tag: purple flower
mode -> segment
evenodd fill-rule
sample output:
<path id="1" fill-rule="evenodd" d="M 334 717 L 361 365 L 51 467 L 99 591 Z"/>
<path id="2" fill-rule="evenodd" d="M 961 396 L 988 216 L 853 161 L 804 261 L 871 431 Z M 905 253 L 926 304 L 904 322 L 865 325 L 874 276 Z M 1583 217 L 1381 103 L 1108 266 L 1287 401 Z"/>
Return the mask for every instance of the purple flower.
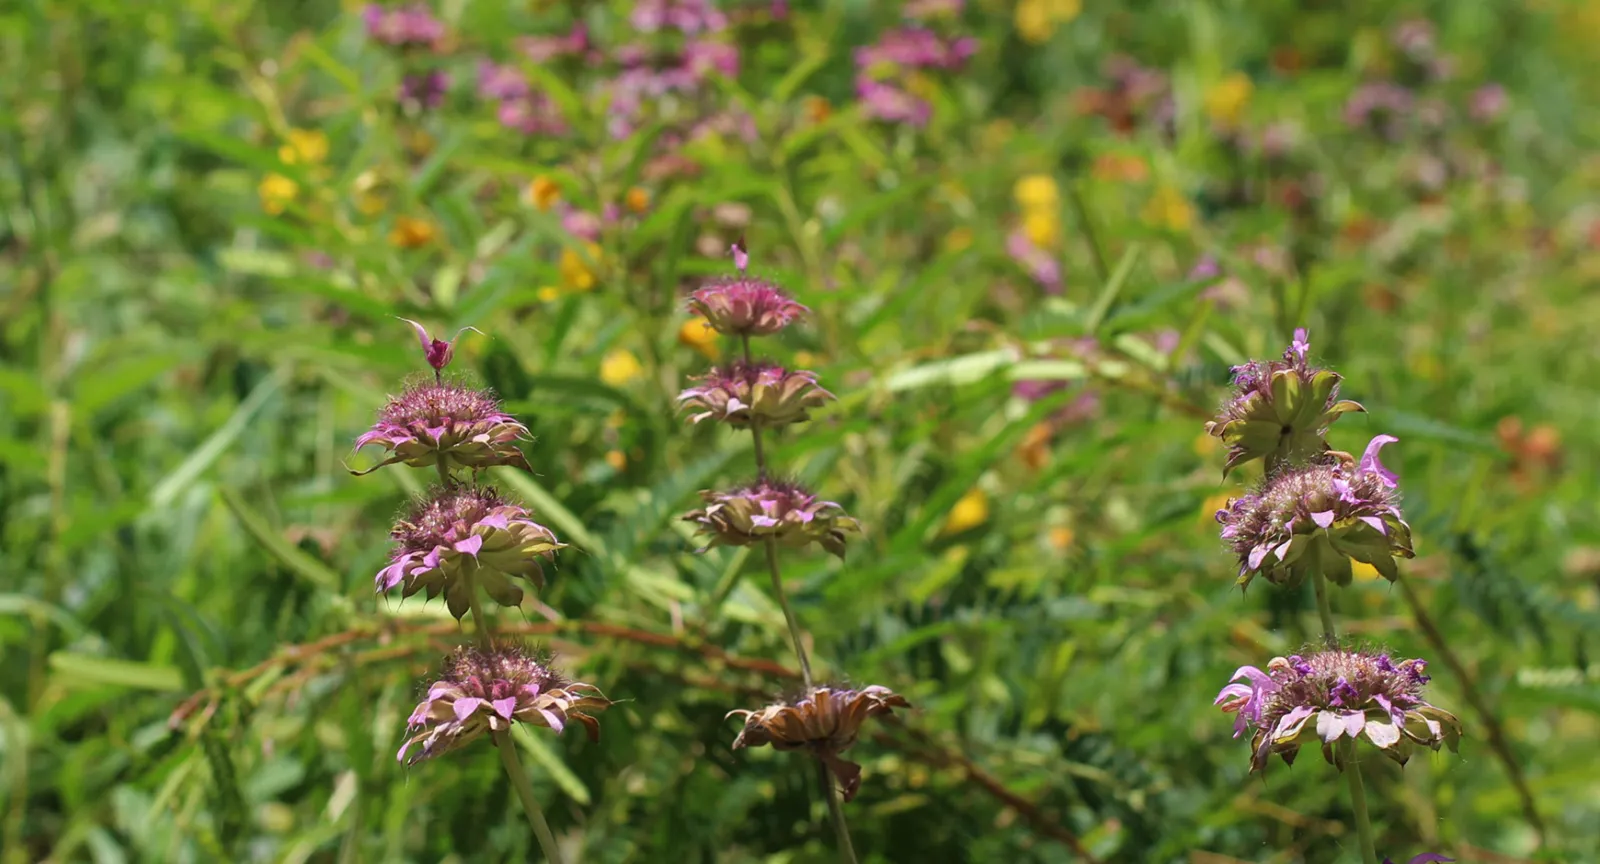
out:
<path id="1" fill-rule="evenodd" d="M 1370 564 L 1391 581 L 1399 577 L 1393 559 L 1413 557 L 1409 524 L 1405 522 L 1393 492 L 1395 478 L 1373 459 L 1371 463 L 1330 459 L 1297 468 L 1285 469 L 1265 480 L 1258 490 L 1233 500 L 1216 514 L 1222 538 L 1228 542 L 1239 560 L 1239 584 L 1247 586 L 1254 577 L 1263 576 L 1275 584 L 1297 585 L 1305 576 L 1324 576 L 1339 585 L 1350 583 L 1352 560 Z M 1375 456 L 1376 448 L 1369 444 L 1369 453 Z"/>
<path id="2" fill-rule="evenodd" d="M 864 77 L 858 77 L 856 83 L 857 95 L 862 104 L 864 114 L 869 118 L 894 123 L 905 123 L 918 128 L 925 126 L 931 118 L 931 105 L 926 101 L 913 96 L 900 88 Z"/>
<path id="3" fill-rule="evenodd" d="M 586 25 L 579 21 L 566 35 L 520 37 L 516 42 L 518 49 L 530 60 L 536 63 L 544 63 L 564 57 L 581 55 L 591 47 Z"/>
<path id="4" fill-rule="evenodd" d="M 1505 112 L 1509 104 L 1507 92 L 1503 86 L 1497 83 L 1490 83 L 1475 90 L 1470 98 L 1469 113 L 1473 120 L 1482 123 L 1489 123 L 1501 117 Z"/>
<path id="5" fill-rule="evenodd" d="M 691 293 L 687 305 L 690 310 L 704 317 L 713 328 L 726 335 L 752 336 L 776 334 L 809 310 L 776 285 L 745 273 L 749 254 L 740 246 L 735 246 L 734 256 L 739 275 L 719 278 Z"/>
<path id="6" fill-rule="evenodd" d="M 402 80 L 399 97 L 403 103 L 412 104 L 424 109 L 434 109 L 442 105 L 447 95 L 451 81 L 448 74 L 438 69 L 425 73 L 406 75 Z"/>
<path id="7" fill-rule="evenodd" d="M 665 29 L 671 29 L 689 35 L 705 32 L 721 31 L 727 27 L 727 18 L 707 0 L 637 0 L 630 16 L 630 23 L 638 32 L 651 33 Z"/>
<path id="8" fill-rule="evenodd" d="M 833 399 L 833 395 L 819 386 L 815 375 L 807 371 L 789 371 L 774 363 L 738 361 L 730 365 L 713 369 L 695 380 L 700 383 L 683 391 L 678 397 L 679 406 L 702 410 L 690 418 L 695 423 L 713 417 L 738 429 L 754 425 L 760 428 L 774 428 L 809 420 L 809 411 Z"/>
<path id="9" fill-rule="evenodd" d="M 410 319 L 400 318 L 400 320 L 412 326 L 424 350 L 426 359 L 430 366 L 438 372 L 448 365 L 453 357 L 454 344 L 463 332 L 470 331 L 483 335 L 481 331 L 469 326 L 461 328 L 450 341 L 446 341 L 432 338 L 425 328 L 419 323 Z"/>
<path id="10" fill-rule="evenodd" d="M 1208 281 L 1220 275 L 1220 269 L 1215 257 L 1209 254 L 1204 254 L 1193 266 L 1189 272 L 1187 277 L 1190 282 Z"/>
<path id="11" fill-rule="evenodd" d="M 432 46 L 444 38 L 444 24 L 434 17 L 424 4 L 415 3 L 400 7 L 388 8 L 376 3 L 364 7 L 362 17 L 369 37 L 386 44 L 397 46 Z"/>
<path id="12" fill-rule="evenodd" d="M 697 524 L 711 539 L 710 546 L 725 545 L 742 546 L 774 540 L 780 545 L 799 548 L 814 542 L 838 557 L 844 558 L 846 535 L 860 531 L 858 522 L 846 515 L 838 503 L 820 500 L 796 484 L 769 480 L 763 480 L 728 492 L 702 491 L 700 495 L 707 506 L 686 514 L 684 520 Z"/>
<path id="13" fill-rule="evenodd" d="M 1412 110 L 1415 100 L 1410 90 L 1391 82 L 1379 81 L 1365 83 L 1359 86 L 1346 101 L 1343 112 L 1344 122 L 1352 128 L 1365 128 L 1380 132 L 1391 139 L 1398 136 L 1401 122 Z"/>
<path id="14" fill-rule="evenodd" d="M 1414 61 L 1425 62 L 1432 57 L 1436 39 L 1434 24 L 1424 19 L 1409 19 L 1396 26 L 1391 37 L 1394 45 L 1405 53 Z"/>
<path id="15" fill-rule="evenodd" d="M 497 465 L 513 465 L 531 471 L 515 442 L 527 435 L 528 429 L 502 410 L 491 392 L 435 381 L 409 387 L 399 395 L 391 397 L 372 428 L 356 440 L 355 449 L 377 443 L 390 453 L 385 460 L 364 471 L 351 471 L 359 476 L 390 464 L 403 463 L 413 467 L 431 467 L 442 462 L 447 466 L 477 469 Z"/>
<path id="16" fill-rule="evenodd" d="M 574 207 L 563 202 L 560 206 L 561 215 L 560 219 L 563 229 L 576 238 L 590 242 L 598 242 L 603 226 L 601 218 L 592 213 Z"/>
<path id="17" fill-rule="evenodd" d="M 444 594 L 450 613 L 459 620 L 469 611 L 473 591 L 480 587 L 501 606 L 517 606 L 524 592 L 513 580 L 524 580 L 541 589 L 544 584 L 543 567 L 562 546 L 549 529 L 533 521 L 530 512 L 489 488 L 465 485 L 436 488 L 396 522 L 391 532 L 394 543 L 389 564 L 375 575 L 376 592 L 385 594 L 399 586 L 403 598 L 423 591 L 428 600 Z"/>
<path id="18" fill-rule="evenodd" d="M 497 117 L 502 126 L 529 135 L 538 134 L 556 136 L 563 135 L 568 131 L 568 127 L 558 108 L 546 93 L 536 92 L 522 97 L 508 100 L 501 103 L 497 110 Z"/>
<path id="19" fill-rule="evenodd" d="M 547 661 L 513 645 L 501 644 L 486 652 L 475 648 L 461 648 L 446 663 L 442 678 L 429 687 L 426 697 L 408 718 L 408 737 L 396 757 L 409 766 L 454 750 L 489 732 L 504 732 L 517 722 L 547 728 L 559 733 L 574 719 L 584 726 L 591 741 L 599 741 L 599 723 L 592 715 L 612 705 L 593 685 L 571 681 L 550 668 Z M 407 752 L 419 744 L 421 749 L 407 758 Z"/>
<path id="20" fill-rule="evenodd" d="M 1404 765 L 1418 744 L 1437 751 L 1442 744 L 1455 751 L 1462 730 L 1458 719 L 1422 699 L 1422 683 L 1402 671 L 1421 661 L 1405 661 L 1396 668 L 1383 656 L 1357 651 L 1330 649 L 1291 658 L 1275 657 L 1264 672 L 1254 667 L 1241 667 L 1231 679 L 1250 678 L 1250 686 L 1230 683 L 1214 701 L 1226 712 L 1237 712 L 1236 738 L 1243 725 L 1253 729 L 1251 771 L 1261 771 L 1273 752 L 1291 764 L 1302 744 L 1319 741 L 1326 759 L 1343 770 L 1343 756 L 1333 745 L 1341 738 L 1364 739 L 1389 757 Z"/>
<path id="21" fill-rule="evenodd" d="M 1224 472 L 1257 458 L 1266 458 L 1269 473 L 1282 464 L 1299 464 L 1326 451 L 1324 437 L 1329 426 L 1343 413 L 1365 410 L 1356 402 L 1338 400 L 1340 377 L 1334 372 L 1308 365 L 1309 342 L 1305 330 L 1297 330 L 1292 343 L 1279 360 L 1265 362 L 1253 361 L 1234 368 L 1233 394 L 1214 420 L 1206 424 L 1207 432 L 1230 445 Z"/>
<path id="22" fill-rule="evenodd" d="M 683 51 L 683 64 L 697 79 L 702 80 L 714 73 L 730 78 L 737 77 L 739 68 L 739 52 L 737 46 L 727 43 L 702 40 L 691 40 L 685 44 Z"/>
<path id="23" fill-rule="evenodd" d="M 520 69 L 508 64 L 498 64 L 488 61 L 481 61 L 478 68 L 478 93 L 481 99 L 499 101 L 519 99 L 527 95 L 530 91 L 528 81 Z"/>
<path id="24" fill-rule="evenodd" d="M 934 69 L 955 70 L 963 66 L 976 50 L 976 41 L 969 37 L 947 41 L 930 30 L 917 27 L 907 27 L 890 31 L 882 35 L 877 43 L 857 48 L 854 54 L 854 61 L 859 70 L 872 70 L 881 66 L 903 69 Z"/>
<path id="25" fill-rule="evenodd" d="M 1006 240 L 1006 250 L 1008 255 L 1025 270 L 1034 281 L 1049 294 L 1060 294 L 1062 290 L 1062 273 L 1059 261 L 1047 251 L 1035 245 L 1025 233 L 1019 230 L 1008 234 Z"/>

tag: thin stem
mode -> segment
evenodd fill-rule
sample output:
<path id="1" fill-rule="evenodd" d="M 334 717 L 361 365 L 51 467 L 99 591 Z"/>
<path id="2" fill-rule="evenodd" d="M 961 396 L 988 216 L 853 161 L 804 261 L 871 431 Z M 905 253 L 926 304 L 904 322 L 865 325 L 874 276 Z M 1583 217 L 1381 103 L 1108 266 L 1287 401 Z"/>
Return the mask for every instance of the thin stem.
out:
<path id="1" fill-rule="evenodd" d="M 758 419 L 753 418 L 750 427 L 752 436 L 754 455 L 757 467 L 758 479 L 765 480 L 768 474 L 761 431 Z M 749 334 L 741 334 L 740 336 L 743 358 L 747 366 L 753 363 Z"/>
<path id="2" fill-rule="evenodd" d="M 1353 817 L 1364 864 L 1378 864 L 1375 848 L 1374 837 L 1366 802 L 1363 780 L 1353 740 L 1344 738 L 1338 745 L 1342 750 L 1342 762 L 1349 785 Z M 1325 647 L 1330 650 L 1337 648 L 1338 643 L 1325 578 L 1316 573 L 1312 578 L 1325 641 Z"/>
<path id="3" fill-rule="evenodd" d="M 1543 845 L 1545 829 L 1520 765 L 1513 754 L 1501 723 L 1471 674 L 1446 641 L 1444 635 L 1427 611 L 1420 597 L 1407 579 L 1398 580 L 1404 599 L 1411 609 L 1415 621 L 1437 657 L 1448 667 L 1460 683 L 1463 696 L 1478 715 L 1491 750 L 1503 765 L 1518 795 L 1525 818 L 1533 828 Z"/>
<path id="4" fill-rule="evenodd" d="M 857 864 L 857 858 L 836 788 L 825 764 L 819 758 L 816 762 L 819 780 L 825 792 L 831 819 L 838 841 L 841 860 L 847 864 Z"/>
<path id="5" fill-rule="evenodd" d="M 1344 750 L 1345 772 L 1348 782 L 1354 819 L 1364 864 L 1378 864 L 1375 848 L 1374 836 L 1369 817 L 1362 775 L 1357 760 L 1357 753 L 1354 740 L 1346 738 L 1341 740 L 1340 747 Z"/>
<path id="6" fill-rule="evenodd" d="M 515 750 L 515 745 L 508 731 L 493 731 L 492 738 L 500 755 L 502 764 L 515 790 L 547 860 L 553 864 L 562 864 L 563 860 L 552 832 L 538 803 Z"/>
<path id="7" fill-rule="evenodd" d="M 436 463 L 437 472 L 441 483 L 444 487 L 449 487 L 452 483 L 452 478 L 450 474 L 445 459 L 441 456 Z"/>
<path id="8" fill-rule="evenodd" d="M 773 590 L 783 612 L 786 622 L 801 669 L 804 685 L 808 691 L 813 687 L 813 680 L 809 661 L 803 645 L 800 626 L 787 600 L 783 588 L 777 554 L 776 541 L 768 537 L 764 543 Z"/>

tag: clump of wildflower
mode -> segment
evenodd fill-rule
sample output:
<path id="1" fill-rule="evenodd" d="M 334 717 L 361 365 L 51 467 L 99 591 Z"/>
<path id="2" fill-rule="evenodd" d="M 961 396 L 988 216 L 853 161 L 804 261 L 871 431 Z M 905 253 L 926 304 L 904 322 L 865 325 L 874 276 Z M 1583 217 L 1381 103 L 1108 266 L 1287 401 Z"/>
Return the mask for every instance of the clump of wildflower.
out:
<path id="1" fill-rule="evenodd" d="M 1279 464 L 1296 464 L 1325 451 L 1324 437 L 1330 425 L 1343 413 L 1365 410 L 1357 402 L 1337 400 L 1341 377 L 1335 372 L 1310 365 L 1307 360 L 1309 346 L 1305 329 L 1296 329 L 1292 343 L 1279 360 L 1265 362 L 1253 361 L 1233 368 L 1233 394 L 1214 420 L 1206 424 L 1206 431 L 1230 445 L 1224 472 L 1257 458 L 1266 458 L 1269 471 Z"/>
<path id="2" fill-rule="evenodd" d="M 650 33 L 666 29 L 676 30 L 688 35 L 704 32 L 720 31 L 727 27 L 727 17 L 707 0 L 637 0 L 629 20 L 634 29 L 643 33 Z"/>
<path id="3" fill-rule="evenodd" d="M 399 95 L 400 101 L 404 104 L 414 106 L 420 110 L 438 108 L 443 104 L 449 90 L 451 80 L 448 74 L 439 70 L 424 73 L 408 74 L 402 79 Z"/>
<path id="4" fill-rule="evenodd" d="M 745 273 L 748 257 L 741 249 L 735 255 L 742 263 L 736 276 L 719 278 L 691 293 L 687 304 L 690 310 L 702 316 L 714 329 L 726 335 L 743 336 L 769 335 L 780 331 L 809 310 L 776 285 Z"/>
<path id="5" fill-rule="evenodd" d="M 426 697 L 408 718 L 408 738 L 396 756 L 408 766 L 453 751 L 490 732 L 504 732 L 517 722 L 561 732 L 572 720 L 583 724 L 591 742 L 599 739 L 599 722 L 593 715 L 612 705 L 593 685 L 571 681 L 551 668 L 548 661 L 516 645 L 498 644 L 491 649 L 461 648 L 446 662 L 441 679 L 430 686 Z M 420 749 L 408 756 L 409 749 L 420 744 Z"/>
<path id="6" fill-rule="evenodd" d="M 808 750 L 816 754 L 839 781 L 844 802 L 851 801 L 860 786 L 861 766 L 839 757 L 857 741 L 862 724 L 870 717 L 892 714 L 894 708 L 911 708 L 909 701 L 887 688 L 874 685 L 858 690 L 815 686 L 800 699 L 777 703 L 756 711 L 736 709 L 726 716 L 742 715 L 745 725 L 733 743 L 733 749 L 769 745 L 780 751 Z"/>
<path id="7" fill-rule="evenodd" d="M 356 450 L 373 443 L 382 446 L 390 454 L 374 468 L 352 473 L 365 474 L 389 464 L 403 463 L 413 467 L 429 467 L 443 462 L 448 470 L 453 467 L 477 469 L 498 465 L 511 465 L 531 470 L 514 442 L 527 436 L 528 429 L 502 410 L 497 399 L 488 391 L 436 380 L 410 386 L 397 396 L 391 396 L 372 428 L 356 440 Z"/>
<path id="8" fill-rule="evenodd" d="M 847 533 L 859 532 L 859 525 L 835 502 L 820 500 L 795 483 L 762 480 L 731 491 L 701 491 L 706 506 L 684 515 L 684 520 L 697 524 L 711 539 L 710 545 L 746 546 L 772 539 L 780 545 L 798 548 L 816 542 L 830 553 L 843 558 Z"/>
<path id="9" fill-rule="evenodd" d="M 375 2 L 364 7 L 362 17 L 368 36 L 383 43 L 399 47 L 431 47 L 443 39 L 445 34 L 444 24 L 433 16 L 424 3 L 414 3 L 401 7 L 387 8 Z"/>
<path id="10" fill-rule="evenodd" d="M 1399 577 L 1393 559 L 1413 557 L 1410 529 L 1398 507 L 1395 476 L 1378 461 L 1381 447 L 1398 439 L 1383 434 L 1372 438 L 1359 462 L 1340 454 L 1300 468 L 1285 470 L 1267 479 L 1259 490 L 1233 500 L 1215 514 L 1223 536 L 1239 559 L 1239 584 L 1247 586 L 1258 574 L 1275 584 L 1297 585 L 1305 576 L 1321 574 L 1336 584 L 1350 584 L 1352 560 L 1371 565 L 1392 582 Z"/>
<path id="11" fill-rule="evenodd" d="M 763 361 L 748 362 L 741 361 L 714 369 L 695 380 L 701 383 L 683 391 L 678 398 L 680 406 L 702 410 L 689 419 L 696 423 L 712 417 L 740 429 L 756 423 L 763 428 L 779 427 L 809 420 L 809 411 L 833 399 L 833 395 L 819 386 L 815 374 L 804 370 L 789 371 L 777 364 Z"/>
<path id="12" fill-rule="evenodd" d="M 524 580 L 541 589 L 544 584 L 543 567 L 563 545 L 548 528 L 535 522 L 528 510 L 504 498 L 493 488 L 466 485 L 437 487 L 396 522 L 390 534 L 394 541 L 389 564 L 375 576 L 376 592 L 385 593 L 399 587 L 403 598 L 423 591 L 428 600 L 444 594 L 450 613 L 459 620 L 470 609 L 471 593 L 479 587 L 502 606 L 518 606 L 525 592 L 512 580 Z"/>
<path id="13" fill-rule="evenodd" d="M 1251 771 L 1263 770 L 1270 754 L 1277 753 L 1290 765 L 1303 744 L 1319 740 L 1326 760 L 1343 771 L 1345 759 L 1335 745 L 1341 737 L 1364 738 L 1390 758 L 1404 765 L 1418 744 L 1437 751 L 1442 743 L 1455 752 L 1462 731 L 1458 718 L 1424 701 L 1422 688 L 1430 679 L 1424 672 L 1427 662 L 1419 659 L 1394 662 L 1388 655 L 1352 650 L 1330 649 L 1271 660 L 1265 671 L 1249 666 L 1239 668 L 1231 681 L 1248 680 L 1248 684 L 1229 683 L 1214 700 L 1225 712 L 1236 713 L 1235 738 L 1246 728 L 1253 728 Z"/>

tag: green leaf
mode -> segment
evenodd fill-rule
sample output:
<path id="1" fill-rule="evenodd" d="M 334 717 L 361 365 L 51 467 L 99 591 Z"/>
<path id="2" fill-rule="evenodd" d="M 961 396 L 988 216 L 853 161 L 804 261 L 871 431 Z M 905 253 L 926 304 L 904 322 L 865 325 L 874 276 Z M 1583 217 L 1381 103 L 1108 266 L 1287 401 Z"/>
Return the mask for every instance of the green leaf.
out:
<path id="1" fill-rule="evenodd" d="M 587 806 L 592 800 L 588 789 L 551 747 L 544 738 L 539 736 L 526 724 L 512 724 L 511 733 L 517 743 L 565 794 L 580 806 Z"/>
<path id="2" fill-rule="evenodd" d="M 278 391 L 290 378 L 290 369 L 281 367 L 259 383 L 237 407 L 231 416 L 186 459 L 155 486 L 149 497 L 151 508 L 158 510 L 165 509 L 224 453 L 243 432 L 255 415 Z"/>
<path id="3" fill-rule="evenodd" d="M 1085 323 L 1085 330 L 1092 335 L 1097 333 L 1126 281 L 1142 251 L 1142 246 L 1137 243 L 1130 243 L 1088 313 Z"/>
<path id="4" fill-rule="evenodd" d="M 59 684 L 70 689 L 89 685 L 119 687 L 166 692 L 177 692 L 183 689 L 183 676 L 179 669 L 170 666 L 91 655 L 57 651 L 49 656 L 48 664 Z"/>
<path id="5" fill-rule="evenodd" d="M 290 571 L 317 587 L 328 590 L 337 591 L 341 589 L 343 580 L 340 575 L 286 540 L 281 533 L 272 529 L 267 523 L 244 499 L 236 490 L 222 487 L 220 494 L 225 504 L 235 517 L 257 543 Z"/>
<path id="6" fill-rule="evenodd" d="M 582 520 L 569 510 L 536 479 L 526 472 L 513 468 L 502 466 L 490 469 L 489 473 L 500 483 L 509 488 L 524 500 L 540 520 L 548 522 L 562 540 L 604 561 L 608 558 L 607 546 L 585 526 Z"/>

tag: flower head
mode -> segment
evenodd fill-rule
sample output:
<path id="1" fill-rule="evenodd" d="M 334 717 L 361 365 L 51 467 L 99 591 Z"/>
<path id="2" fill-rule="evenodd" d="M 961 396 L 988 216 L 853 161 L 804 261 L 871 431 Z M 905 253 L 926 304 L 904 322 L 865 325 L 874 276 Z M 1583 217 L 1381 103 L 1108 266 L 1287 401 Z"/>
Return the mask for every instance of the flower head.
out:
<path id="1" fill-rule="evenodd" d="M 873 685 L 860 690 L 816 687 L 797 700 L 777 703 L 756 711 L 740 709 L 730 712 L 728 716 L 742 715 L 746 724 L 732 745 L 733 749 L 766 745 L 785 751 L 808 749 L 819 757 L 840 782 L 844 801 L 852 800 L 860 786 L 860 765 L 840 758 L 857 740 L 861 726 L 867 718 L 892 713 L 893 708 L 911 708 L 906 699 L 885 687 Z"/>
<path id="2" fill-rule="evenodd" d="M 1292 763 L 1302 744 L 1319 739 L 1326 760 L 1343 770 L 1345 757 L 1333 746 L 1341 737 L 1364 738 L 1390 758 L 1404 765 L 1418 744 L 1437 751 L 1442 743 L 1455 751 L 1461 734 L 1459 719 L 1423 700 L 1422 690 L 1427 681 L 1422 660 L 1391 661 L 1388 655 L 1351 650 L 1333 649 L 1272 659 L 1265 672 L 1254 667 L 1242 667 L 1234 676 L 1250 678 L 1250 687 L 1230 683 L 1215 700 L 1224 710 L 1241 714 L 1235 725 L 1236 735 L 1246 726 L 1254 728 L 1251 771 L 1263 770 L 1270 753 L 1279 753 L 1286 763 Z"/>
<path id="3" fill-rule="evenodd" d="M 493 488 L 466 485 L 439 487 L 413 505 L 410 511 L 396 522 L 391 532 L 394 544 L 389 563 L 375 578 L 375 589 L 381 594 L 399 587 L 404 598 L 423 591 L 428 600 L 443 594 L 451 614 L 460 620 L 470 608 L 471 592 L 479 586 L 500 605 L 515 606 L 521 602 L 524 590 L 512 580 L 522 579 L 542 589 L 544 582 L 543 567 L 562 546 L 549 529 L 537 523 L 526 509 L 500 496 Z"/>
<path id="4" fill-rule="evenodd" d="M 740 244 L 732 247 L 739 274 L 717 279 L 693 292 L 687 303 L 689 309 L 705 318 L 711 327 L 726 335 L 752 336 L 776 334 L 809 310 L 776 285 L 746 273 L 748 253 Z"/>
<path id="5" fill-rule="evenodd" d="M 398 396 L 391 396 L 372 428 L 356 440 L 355 449 L 377 443 L 390 452 L 387 458 L 372 468 L 354 473 L 363 475 L 386 465 L 401 463 L 414 467 L 431 467 L 443 461 L 446 465 L 477 469 L 497 465 L 529 467 L 514 441 L 527 435 L 529 430 L 504 411 L 491 393 L 447 382 L 434 381 L 409 387 Z"/>
<path id="6" fill-rule="evenodd" d="M 409 736 L 396 757 L 407 766 L 455 750 L 487 732 L 503 732 L 518 722 L 549 728 L 559 733 L 574 719 L 584 725 L 591 742 L 599 739 L 599 723 L 593 715 L 613 704 L 592 685 L 571 681 L 550 668 L 547 661 L 518 646 L 501 644 L 488 651 L 463 647 L 447 660 L 441 679 L 431 685 L 424 700 L 415 708 L 408 721 Z M 415 744 L 422 748 L 408 757 L 407 753 Z"/>
<path id="7" fill-rule="evenodd" d="M 402 7 L 388 8 L 372 2 L 363 8 L 363 21 L 369 37 L 387 44 L 397 46 L 432 46 L 444 38 L 444 25 L 432 15 L 425 4 L 413 3 Z"/>
<path id="8" fill-rule="evenodd" d="M 1330 457 L 1305 467 L 1287 470 L 1267 479 L 1259 490 L 1233 500 L 1215 514 L 1223 536 L 1239 558 L 1239 584 L 1246 585 L 1258 574 L 1277 584 L 1297 585 L 1305 576 L 1320 574 L 1341 585 L 1350 584 L 1352 560 L 1371 565 L 1392 582 L 1399 576 L 1393 558 L 1413 558 L 1410 527 L 1404 520 L 1395 494 L 1396 478 L 1378 459 L 1379 448 L 1398 439 L 1382 434 L 1373 438 L 1360 460 Z"/>
<path id="9" fill-rule="evenodd" d="M 707 506 L 686 514 L 683 520 L 697 523 L 704 533 L 711 535 L 711 545 L 743 546 L 758 543 L 770 538 L 785 546 L 802 547 L 812 542 L 819 543 L 826 550 L 842 558 L 844 554 L 846 533 L 860 531 L 858 522 L 846 515 L 838 503 L 819 500 L 796 484 L 767 480 L 763 480 L 728 492 L 702 491 L 701 496 Z"/>
<path id="10" fill-rule="evenodd" d="M 1293 342 L 1280 359 L 1267 362 L 1254 361 L 1234 367 L 1233 394 L 1214 420 L 1206 424 L 1206 431 L 1230 445 L 1224 472 L 1257 458 L 1267 458 L 1269 472 L 1278 464 L 1300 463 L 1325 451 L 1324 437 L 1328 428 L 1342 413 L 1365 410 L 1357 402 L 1338 400 L 1339 374 L 1309 365 L 1307 358 L 1309 343 L 1304 329 L 1296 330 Z"/>
<path id="11" fill-rule="evenodd" d="M 762 428 L 778 427 L 808 420 L 810 410 L 834 398 L 832 394 L 820 387 L 814 374 L 804 370 L 790 371 L 774 363 L 741 361 L 715 369 L 695 379 L 700 383 L 683 391 L 678 398 L 679 405 L 702 410 L 690 418 L 696 423 L 708 418 L 714 418 L 738 428 L 756 425 Z"/>

